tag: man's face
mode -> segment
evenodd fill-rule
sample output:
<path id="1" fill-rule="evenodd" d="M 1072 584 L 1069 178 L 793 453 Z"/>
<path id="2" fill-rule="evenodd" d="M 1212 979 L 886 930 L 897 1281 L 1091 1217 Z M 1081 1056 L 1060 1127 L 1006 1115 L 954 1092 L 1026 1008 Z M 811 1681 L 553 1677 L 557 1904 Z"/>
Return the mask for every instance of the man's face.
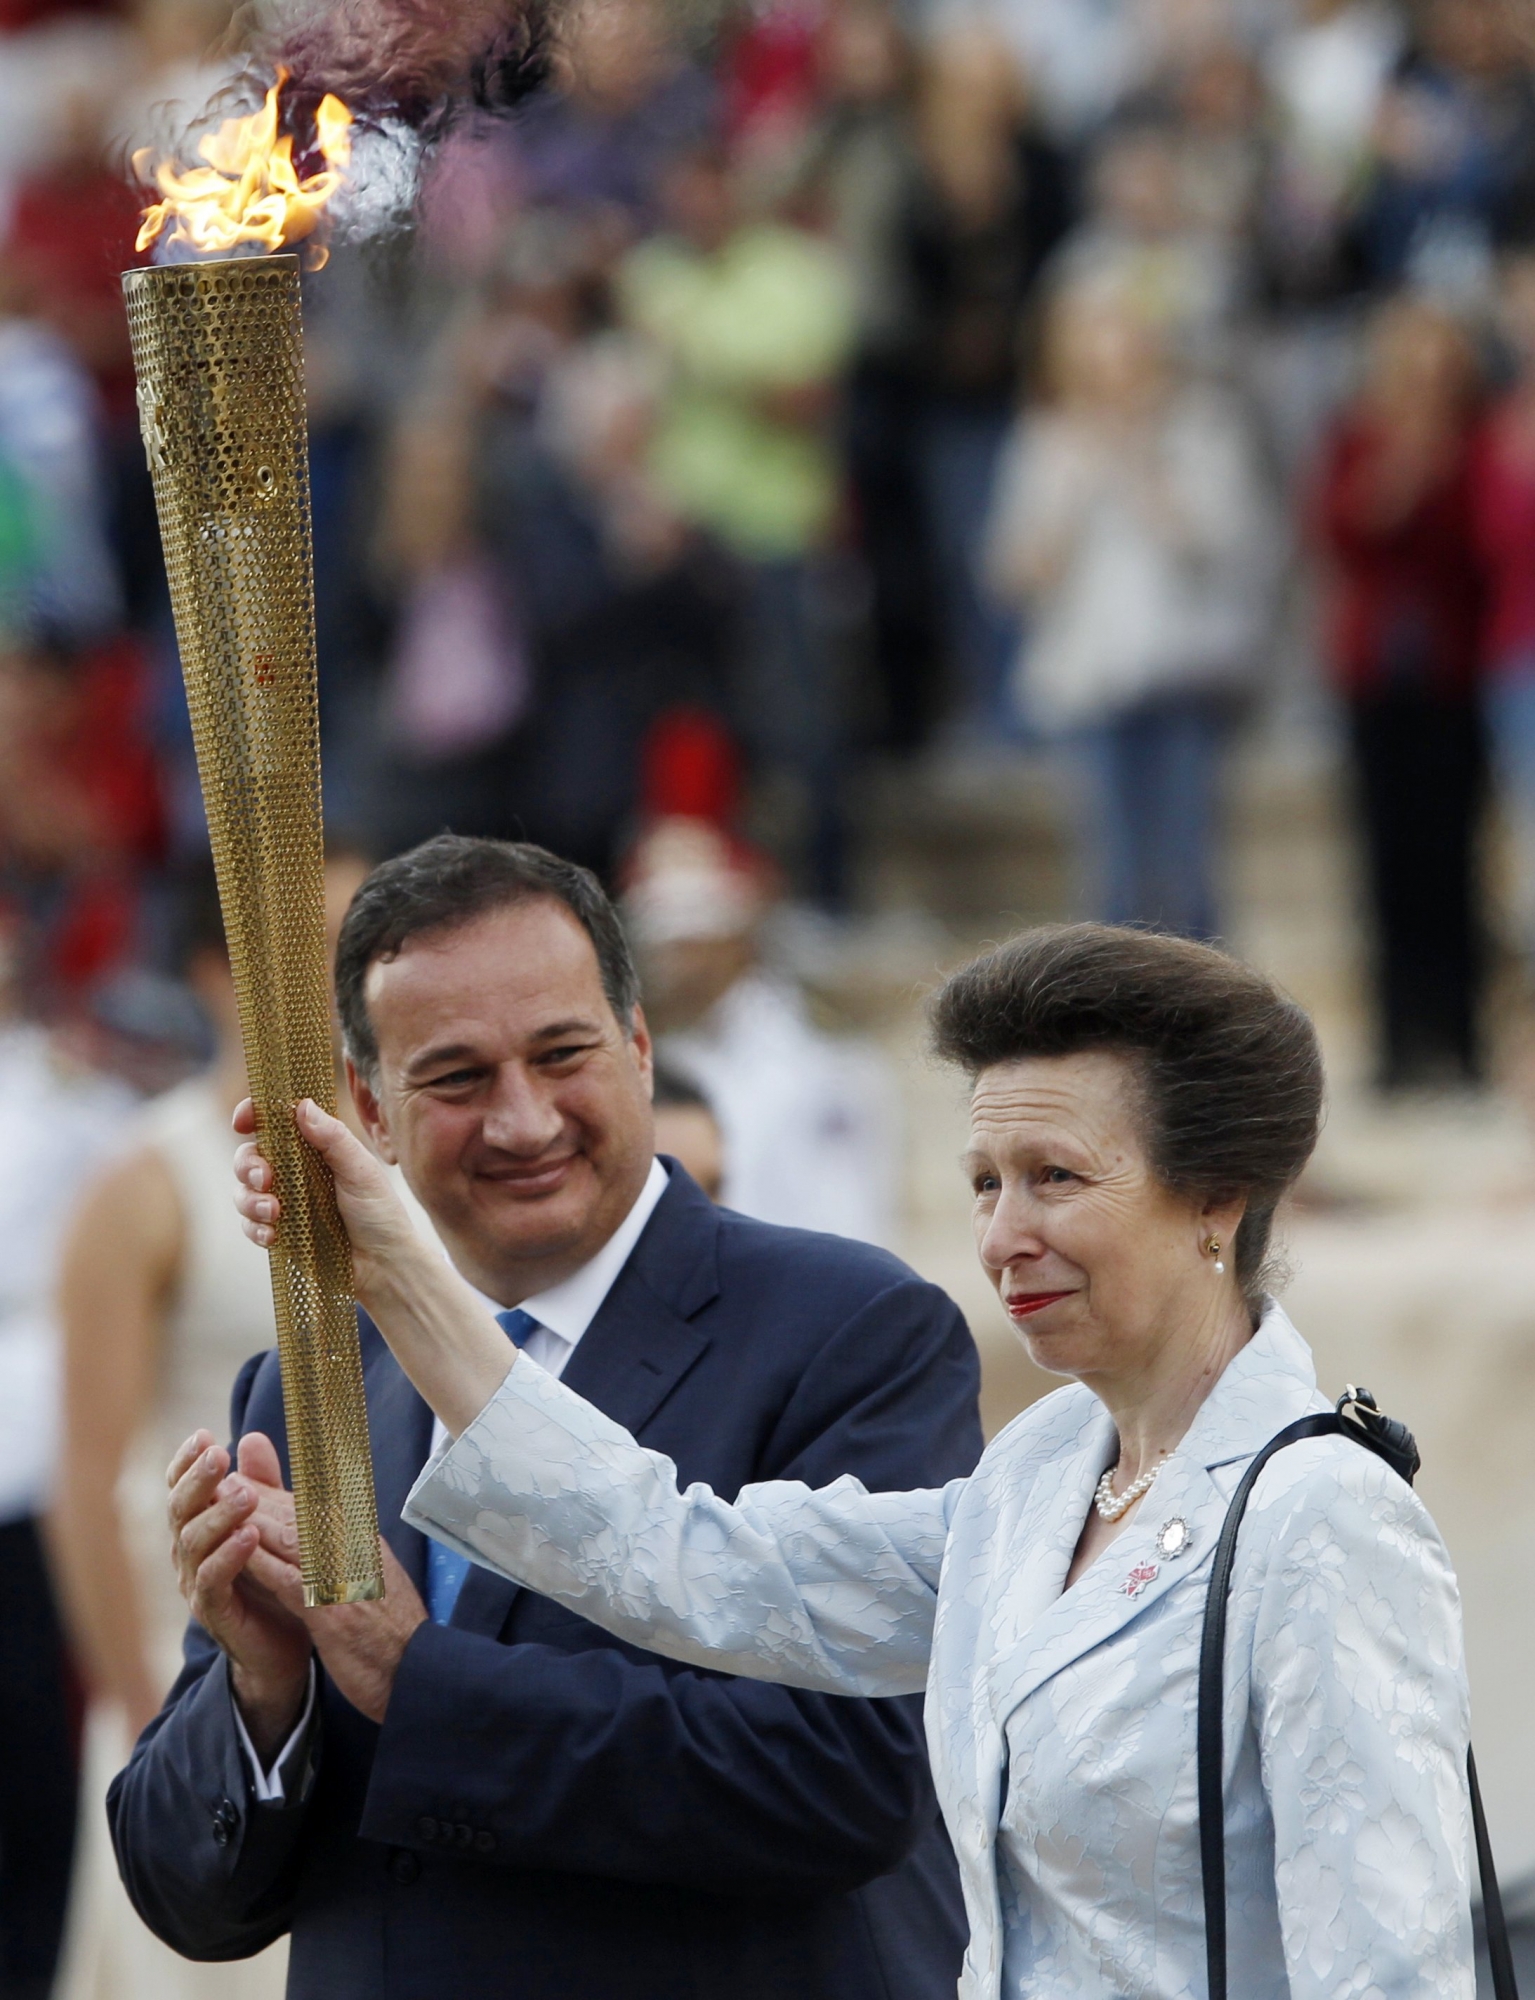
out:
<path id="1" fill-rule="evenodd" d="M 575 917 L 558 901 L 540 898 L 409 940 L 396 958 L 370 967 L 364 992 L 379 1051 L 379 1072 L 372 1086 L 351 1071 L 359 1111 L 384 1159 L 399 1165 L 466 1278 L 508 1306 L 565 1278 L 599 1250 L 628 1213 L 643 1184 L 653 1156 L 650 1040 L 641 1014 L 627 1035 L 604 994 L 593 945 Z"/>

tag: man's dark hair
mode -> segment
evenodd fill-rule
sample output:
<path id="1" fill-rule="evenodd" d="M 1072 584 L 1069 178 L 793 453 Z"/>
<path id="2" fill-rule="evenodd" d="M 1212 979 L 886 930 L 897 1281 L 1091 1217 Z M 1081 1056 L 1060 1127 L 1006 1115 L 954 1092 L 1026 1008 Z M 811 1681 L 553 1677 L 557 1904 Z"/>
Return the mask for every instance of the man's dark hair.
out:
<path id="1" fill-rule="evenodd" d="M 1308 1161 L 1318 1137 L 1323 1099 L 1323 1066 L 1314 1027 L 1305 1012 L 1264 976 L 1216 949 L 1179 938 L 1095 923 L 1034 928 L 979 957 L 952 975 L 932 1003 L 935 1052 L 975 1076 L 1000 1063 L 1100 1050 L 1122 1054 L 1139 1070 L 1145 1088 L 1146 1143 L 1153 1168 L 1166 1187 L 1205 1202 L 1247 1197 L 1234 1248 L 1235 1273 L 1251 1306 L 1258 1302 L 1276 1207 Z"/>
<path id="2" fill-rule="evenodd" d="M 640 989 L 629 948 L 614 908 L 594 873 L 533 844 L 442 834 L 377 867 L 354 896 L 341 928 L 334 967 L 337 1001 L 347 1052 L 363 1075 L 376 1076 L 379 1052 L 363 994 L 371 964 L 395 957 L 411 937 L 464 925 L 489 913 L 539 899 L 560 902 L 574 915 L 592 942 L 604 991 L 620 1024 L 629 1032 Z"/>

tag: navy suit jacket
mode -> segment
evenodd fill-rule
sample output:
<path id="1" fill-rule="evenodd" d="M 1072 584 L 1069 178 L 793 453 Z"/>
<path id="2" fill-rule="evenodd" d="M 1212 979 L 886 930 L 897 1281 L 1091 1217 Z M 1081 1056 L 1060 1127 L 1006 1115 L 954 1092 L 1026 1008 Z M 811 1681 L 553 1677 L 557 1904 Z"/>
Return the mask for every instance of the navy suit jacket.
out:
<path id="1" fill-rule="evenodd" d="M 137 1910 L 163 1940 L 193 1959 L 238 1959 L 291 1932 L 289 2000 L 950 2000 L 965 1940 L 957 1878 L 930 1787 L 918 1700 L 853 1700 L 784 1689 L 675 1665 L 622 1645 L 577 1616 L 476 1567 L 467 1577 L 450 1625 L 422 1624 L 406 1648 L 382 1727 L 357 1713 L 321 1673 L 311 1781 L 284 1805 L 256 1803 L 235 1732 L 225 1661 L 199 1626 L 189 1627 L 183 1673 L 112 1787 L 107 1806 L 120 1868 Z M 680 1476 L 732 1496 L 747 1482 L 784 1478 L 820 1485 L 851 1472 L 873 1490 L 939 1485 L 971 1470 L 980 1451 L 975 1350 L 957 1307 L 889 1254 L 845 1239 L 772 1227 L 718 1209 L 669 1161 L 670 1185 L 565 1372 L 569 1384 L 678 1465 Z M 381 1522 L 394 1553 L 421 1588 L 426 1543 L 398 1514 L 429 1449 L 432 1417 L 366 1320 L 363 1357 Z M 272 1353 L 247 1363 L 234 1390 L 233 1432 L 267 1431 L 287 1461 L 279 1373 Z"/>

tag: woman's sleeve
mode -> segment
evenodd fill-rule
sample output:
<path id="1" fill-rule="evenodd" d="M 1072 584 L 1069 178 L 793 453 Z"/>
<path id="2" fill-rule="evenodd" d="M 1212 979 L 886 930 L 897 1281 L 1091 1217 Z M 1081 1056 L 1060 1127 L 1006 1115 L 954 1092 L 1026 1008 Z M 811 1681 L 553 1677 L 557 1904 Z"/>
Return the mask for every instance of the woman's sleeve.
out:
<path id="1" fill-rule="evenodd" d="M 429 1461 L 406 1503 L 405 1520 L 474 1561 L 562 1603 L 624 1641 L 687 1663 L 802 1688 L 864 1696 L 898 1695 L 923 1690 L 948 1521 L 965 1481 L 929 1491 L 873 1495 L 851 1476 L 816 1491 L 796 1481 L 747 1486 L 731 1505 L 700 1484 L 679 1492 L 676 1468 L 525 1358 L 467 1430 Z"/>
<path id="2" fill-rule="evenodd" d="M 1332 2000 L 1341 1993 L 1368 1993 L 1382 2000 L 1475 2000 L 1469 1896 L 1470 1842 L 1466 1762 L 1469 1722 L 1458 1589 L 1447 1553 L 1430 1517 L 1405 1483 L 1370 1453 L 1331 1440 L 1282 1454 L 1292 1478 L 1244 1522 L 1268 1546 L 1254 1636 L 1252 1696 L 1263 1774 L 1274 1824 L 1276 1889 L 1292 2000 Z"/>

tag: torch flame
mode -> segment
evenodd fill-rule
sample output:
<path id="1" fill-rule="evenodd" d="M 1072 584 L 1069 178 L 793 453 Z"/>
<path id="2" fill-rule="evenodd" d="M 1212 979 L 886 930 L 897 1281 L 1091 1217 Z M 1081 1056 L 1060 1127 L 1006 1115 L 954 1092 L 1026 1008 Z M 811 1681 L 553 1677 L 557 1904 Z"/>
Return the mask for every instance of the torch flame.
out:
<path id="1" fill-rule="evenodd" d="M 350 160 L 352 115 L 338 98 L 327 93 L 315 112 L 316 149 L 326 165 L 303 178 L 293 162 L 293 138 L 279 132 L 279 98 L 288 73 L 280 70 L 260 109 L 248 116 L 229 119 L 199 140 L 198 150 L 206 165 L 181 172 L 173 161 L 161 161 L 151 169 L 149 148 L 134 155 L 135 172 L 156 186 L 162 198 L 146 209 L 135 247 L 142 251 L 158 240 L 169 225 L 168 246 L 186 245 L 196 255 L 227 254 L 249 244 L 276 251 L 311 236 L 326 204 L 340 186 Z M 319 248 L 314 267 L 325 262 L 325 252 Z"/>

